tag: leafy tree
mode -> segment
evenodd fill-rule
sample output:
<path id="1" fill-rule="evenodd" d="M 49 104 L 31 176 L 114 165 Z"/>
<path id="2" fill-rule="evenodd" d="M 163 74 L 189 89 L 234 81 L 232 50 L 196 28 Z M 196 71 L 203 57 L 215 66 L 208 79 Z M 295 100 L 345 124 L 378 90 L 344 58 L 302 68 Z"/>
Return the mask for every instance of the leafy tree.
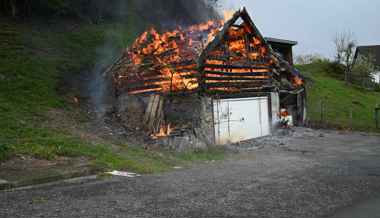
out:
<path id="1" fill-rule="evenodd" d="M 353 77 L 356 78 L 357 82 L 361 82 L 360 83 L 362 87 L 367 87 L 373 84 L 373 77 L 372 73 L 378 70 L 376 66 L 372 63 L 374 63 L 374 57 L 371 53 L 367 56 L 360 55 L 356 58 L 352 71 Z"/>
<path id="2" fill-rule="evenodd" d="M 336 55 L 335 59 L 336 63 L 341 64 L 343 65 L 344 69 L 344 77 L 347 84 L 349 81 L 349 73 L 351 72 L 353 65 L 356 45 L 356 41 L 354 40 L 353 35 L 351 32 L 344 32 L 346 33 L 341 33 L 336 35 L 334 42 L 336 49 Z"/>
<path id="3" fill-rule="evenodd" d="M 310 64 L 314 62 L 321 61 L 325 60 L 326 59 L 322 56 L 318 54 L 307 54 L 303 55 L 300 55 L 296 56 L 295 61 L 296 64 L 299 65 L 303 65 Z"/>

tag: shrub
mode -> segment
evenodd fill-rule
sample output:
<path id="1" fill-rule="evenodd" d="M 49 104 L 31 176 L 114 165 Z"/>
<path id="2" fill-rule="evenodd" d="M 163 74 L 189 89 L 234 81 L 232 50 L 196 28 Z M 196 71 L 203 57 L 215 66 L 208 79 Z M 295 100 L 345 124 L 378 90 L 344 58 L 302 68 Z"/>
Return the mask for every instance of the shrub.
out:
<path id="1" fill-rule="evenodd" d="M 339 80 L 344 80 L 345 78 L 344 73 L 345 69 L 343 65 L 339 63 L 335 62 L 332 62 L 328 61 L 324 67 L 325 68 L 323 68 L 327 75 L 328 75 Z"/>
<path id="2" fill-rule="evenodd" d="M 9 146 L 5 144 L 0 144 L 0 161 L 4 160 L 9 156 L 10 152 L 10 146 Z"/>

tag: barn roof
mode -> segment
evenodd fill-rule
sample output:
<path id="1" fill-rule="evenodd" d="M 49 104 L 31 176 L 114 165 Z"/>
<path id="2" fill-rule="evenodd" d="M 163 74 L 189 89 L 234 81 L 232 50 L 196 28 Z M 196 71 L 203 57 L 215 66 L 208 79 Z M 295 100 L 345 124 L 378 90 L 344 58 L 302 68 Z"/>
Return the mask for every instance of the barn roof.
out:
<path id="1" fill-rule="evenodd" d="M 356 51 L 355 58 L 355 59 L 360 55 L 362 55 L 368 58 L 368 57 L 372 56 L 373 60 L 373 64 L 378 67 L 380 67 L 380 45 L 370 45 L 368 46 L 358 46 Z"/>
<path id="2" fill-rule="evenodd" d="M 288 40 L 276 38 L 270 37 L 265 37 L 266 41 L 269 43 L 275 43 L 288 45 L 293 46 L 297 45 L 299 43 L 296 41 Z"/>
<path id="3" fill-rule="evenodd" d="M 269 50 L 269 46 L 265 39 L 249 15 L 249 14 L 244 6 L 243 8 L 235 12 L 233 16 L 225 23 L 223 27 L 217 34 L 211 42 L 209 43 L 200 56 L 200 61 L 203 61 L 202 60 L 207 53 L 208 52 L 214 49 L 219 45 L 221 44 L 225 37 L 229 28 L 235 24 L 238 20 L 240 18 L 252 28 L 252 32 L 254 32 L 257 36 L 259 40 L 263 42 L 264 46 L 266 46 Z"/>
<path id="4" fill-rule="evenodd" d="M 258 81 L 250 81 L 254 78 L 259 78 L 259 72 L 256 76 L 252 76 L 263 67 L 268 70 L 269 82 L 279 81 L 282 75 L 286 75 L 287 79 L 295 84 L 299 85 L 302 79 L 297 71 L 286 61 L 278 54 L 274 51 L 255 25 L 245 8 L 242 8 L 233 15 L 232 18 L 225 22 L 213 21 L 203 24 L 183 29 L 179 29 L 161 34 L 153 29 L 147 31 L 139 37 L 131 47 L 125 50 L 125 54 L 122 57 L 111 69 L 114 73 L 116 89 L 122 92 L 126 91 L 131 94 L 168 93 L 176 92 L 187 93 L 198 90 L 203 87 L 217 86 L 218 87 L 227 84 L 230 86 L 243 87 L 254 90 Z M 223 47 L 223 43 L 229 42 L 231 28 L 239 28 L 245 32 L 247 31 L 254 37 L 249 39 L 254 44 L 254 40 L 258 40 L 257 51 L 251 55 L 257 55 L 263 59 L 257 61 L 251 60 L 252 66 L 245 67 L 239 66 L 229 66 L 229 69 L 236 67 L 242 68 L 243 72 L 239 72 L 235 75 L 230 75 L 239 70 L 221 72 L 216 72 L 217 70 L 226 67 L 223 65 L 212 65 L 219 67 L 214 67 L 213 74 L 219 73 L 228 77 L 228 84 L 225 78 L 217 78 L 213 76 L 209 83 L 205 82 L 204 75 L 204 64 L 209 61 L 209 55 L 220 47 Z M 254 69 L 249 71 L 243 71 L 247 68 Z M 269 78 L 274 74 L 275 79 Z"/>

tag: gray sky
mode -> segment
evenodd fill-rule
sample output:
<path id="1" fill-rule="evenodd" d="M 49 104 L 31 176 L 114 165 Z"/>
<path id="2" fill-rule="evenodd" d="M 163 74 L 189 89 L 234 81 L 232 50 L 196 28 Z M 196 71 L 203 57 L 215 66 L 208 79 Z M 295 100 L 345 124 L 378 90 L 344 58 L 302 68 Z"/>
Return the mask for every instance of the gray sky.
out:
<path id="1" fill-rule="evenodd" d="M 349 31 L 353 33 L 355 38 L 359 45 L 380 44 L 380 0 L 320 0 L 316 1 L 304 0 L 222 0 L 224 9 L 238 9 L 243 6 L 247 7 L 254 21 L 264 36 L 276 37 L 298 41 L 299 43 L 295 49 L 296 55 L 301 54 L 306 54 L 317 53 L 327 57 L 333 57 L 334 53 L 334 47 L 333 40 L 337 32 L 345 32 Z"/>

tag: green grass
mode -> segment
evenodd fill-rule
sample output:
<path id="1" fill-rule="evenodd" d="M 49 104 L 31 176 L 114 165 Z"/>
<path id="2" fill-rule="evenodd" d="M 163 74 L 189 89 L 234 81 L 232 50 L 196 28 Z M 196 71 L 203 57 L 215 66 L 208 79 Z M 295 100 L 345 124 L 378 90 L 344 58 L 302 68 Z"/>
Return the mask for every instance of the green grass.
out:
<path id="1" fill-rule="evenodd" d="M 123 164 L 129 169 L 137 172 L 146 173 L 164 172 L 173 169 L 174 166 L 178 166 L 185 167 L 192 164 L 197 162 L 212 161 L 219 161 L 225 159 L 226 155 L 225 150 L 221 147 L 211 147 L 206 150 L 194 151 L 190 151 L 182 153 L 178 153 L 166 151 L 147 151 L 141 148 L 133 147 L 135 148 L 125 148 L 124 152 L 119 153 L 125 162 L 120 162 L 122 163 L 121 168 L 123 168 Z"/>
<path id="2" fill-rule="evenodd" d="M 91 163 L 96 169 L 101 170 L 123 169 L 141 173 L 151 173 L 164 172 L 169 170 L 176 166 L 186 166 L 195 162 L 199 162 L 215 160 L 216 161 L 224 159 L 226 154 L 223 148 L 210 148 L 207 150 L 186 152 L 184 153 L 177 153 L 166 151 L 147 151 L 140 147 L 121 147 L 116 151 L 108 145 L 96 144 L 91 145 L 80 140 L 64 135 L 59 135 L 49 134 L 49 137 L 44 137 L 39 140 L 34 137 L 33 142 L 29 143 L 18 144 L 11 148 L 13 152 L 19 155 L 30 155 L 42 159 L 53 160 L 59 156 L 65 156 L 72 157 L 85 156 L 91 158 Z"/>
<path id="3" fill-rule="evenodd" d="M 180 154 L 156 151 L 146 151 L 141 148 L 135 148 L 123 146 L 116 151 L 110 145 L 100 144 L 79 138 L 63 127 L 47 127 L 43 124 L 50 121 L 47 113 L 51 110 L 58 109 L 70 115 L 76 116 L 77 120 L 87 120 L 86 116 L 81 114 L 76 108 L 65 100 L 70 93 L 59 93 L 60 82 L 65 75 L 72 75 L 93 67 L 99 55 L 99 47 L 106 44 L 118 49 L 124 48 L 135 38 L 137 30 L 133 29 L 133 19 L 128 23 L 117 23 L 94 25 L 83 23 L 58 22 L 49 25 L 37 22 L 31 23 L 17 23 L 10 20 L 0 20 L 0 161 L 15 155 L 28 155 L 43 159 L 53 160 L 59 156 L 85 156 L 90 158 L 94 167 L 101 169 L 127 169 L 142 173 L 160 172 L 168 170 L 177 165 L 185 165 L 191 162 L 209 160 L 219 160 L 224 158 L 224 151 L 218 149 Z"/>
<path id="4" fill-rule="evenodd" d="M 40 124 L 47 120 L 46 113 L 52 109 L 61 109 L 70 110 L 70 105 L 66 103 L 63 96 L 58 94 L 58 85 L 61 78 L 68 73 L 78 73 L 84 69 L 91 69 L 98 54 L 96 48 L 103 44 L 109 39 L 114 46 L 121 48 L 130 42 L 135 36 L 131 28 L 122 24 L 106 24 L 100 25 L 76 24 L 75 30 L 65 29 L 61 23 L 49 25 L 29 23 L 25 25 L 8 20 L 0 20 L 0 160 L 5 158 L 14 153 L 29 153 L 44 158 L 50 158 L 52 151 L 60 150 L 59 148 L 77 144 L 76 139 L 72 138 L 62 129 L 46 129 Z M 58 151 L 55 155 L 61 154 Z M 60 146 L 53 144 L 62 144 Z"/>
<path id="5" fill-rule="evenodd" d="M 344 81 L 339 80 L 329 76 L 329 64 L 326 62 L 319 62 L 298 67 L 306 76 L 312 79 L 312 81 L 308 83 L 308 115 L 310 120 L 314 122 L 319 122 L 321 119 L 321 99 L 324 103 L 324 121 L 329 126 L 343 128 L 352 128 L 353 130 L 366 131 L 376 131 L 375 126 L 374 108 L 380 103 L 380 93 L 378 92 L 366 90 L 356 86 L 350 85 L 346 85 Z M 351 109 L 352 111 L 352 121 L 350 117 Z"/>

